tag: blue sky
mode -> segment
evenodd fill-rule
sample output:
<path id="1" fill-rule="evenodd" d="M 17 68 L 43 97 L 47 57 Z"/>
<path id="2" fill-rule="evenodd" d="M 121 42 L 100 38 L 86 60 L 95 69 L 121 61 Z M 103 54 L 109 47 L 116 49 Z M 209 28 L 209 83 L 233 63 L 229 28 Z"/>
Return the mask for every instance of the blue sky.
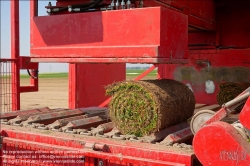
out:
<path id="1" fill-rule="evenodd" d="M 20 1 L 19 7 L 20 9 L 20 55 L 25 56 L 30 56 L 30 22 L 29 17 L 30 11 L 29 6 L 30 8 L 30 2 L 28 1 Z M 1 58 L 10 58 L 11 53 L 10 44 L 10 1 L 1 1 Z M 64 63 L 40 63 L 39 68 L 40 73 L 51 72 L 67 72 L 68 70 L 68 65 Z M 43 0 L 44 1 L 39 1 L 39 15 L 47 15 L 46 11 L 44 7 L 45 6 L 47 5 L 49 1 Z M 51 1 L 53 5 L 54 3 L 55 5 L 55 1 Z"/>
<path id="2" fill-rule="evenodd" d="M 30 8 L 30 1 L 26 0 L 27 1 L 21 0 L 19 5 L 20 15 L 20 55 L 25 56 L 30 56 L 30 22 L 29 17 L 30 11 L 29 6 Z M 10 1 L 8 1 L 0 0 L 1 6 L 1 52 L 0 57 L 3 58 L 10 58 L 11 51 L 10 46 Z M 39 68 L 40 73 L 49 72 L 67 72 L 68 70 L 68 65 L 64 63 L 40 63 Z M 49 1 L 45 0 L 39 1 L 39 5 L 38 3 L 39 9 L 39 16 L 46 15 L 47 15 L 46 10 L 44 7 L 47 6 L 47 5 Z M 51 0 L 53 6 L 54 4 L 55 6 L 55 1 Z M 127 66 L 139 66 L 135 64 L 131 65 L 131 64 Z M 138 65 L 140 66 L 144 66 L 145 65 Z"/>

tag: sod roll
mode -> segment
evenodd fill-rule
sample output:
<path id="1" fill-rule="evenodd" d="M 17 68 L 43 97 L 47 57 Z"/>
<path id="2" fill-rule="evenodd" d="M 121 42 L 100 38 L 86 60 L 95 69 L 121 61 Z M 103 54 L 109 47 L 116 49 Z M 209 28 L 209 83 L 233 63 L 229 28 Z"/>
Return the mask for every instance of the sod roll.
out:
<path id="1" fill-rule="evenodd" d="M 245 90 L 249 85 L 249 83 L 234 83 L 228 82 L 230 83 L 224 83 L 220 84 L 219 89 L 219 91 L 217 95 L 217 100 L 218 104 L 222 105 L 226 103 L 231 100 L 232 100 Z M 244 104 L 244 103 L 236 109 L 237 110 L 241 110 Z"/>
<path id="2" fill-rule="evenodd" d="M 175 80 L 165 79 L 161 80 L 129 81 L 119 82 L 106 87 L 106 93 L 113 97 L 109 105 L 109 115 L 111 120 L 120 131 L 123 134 L 133 134 L 137 136 L 144 136 L 152 133 L 159 130 L 181 122 L 186 120 L 192 116 L 194 111 L 195 105 L 195 99 L 193 94 L 191 90 L 185 85 Z"/>

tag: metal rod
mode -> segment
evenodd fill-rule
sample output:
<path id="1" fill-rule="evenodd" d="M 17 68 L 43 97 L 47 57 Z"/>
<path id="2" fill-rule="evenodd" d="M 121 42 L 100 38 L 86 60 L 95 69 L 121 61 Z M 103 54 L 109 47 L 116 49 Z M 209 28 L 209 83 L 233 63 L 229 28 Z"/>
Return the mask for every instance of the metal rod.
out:
<path id="1" fill-rule="evenodd" d="M 240 102 L 246 99 L 250 96 L 250 93 L 248 92 L 246 92 L 246 93 L 238 97 L 237 97 L 234 99 L 226 103 L 225 103 L 223 107 L 228 107 L 226 108 L 233 106 L 238 103 L 242 104 Z"/>

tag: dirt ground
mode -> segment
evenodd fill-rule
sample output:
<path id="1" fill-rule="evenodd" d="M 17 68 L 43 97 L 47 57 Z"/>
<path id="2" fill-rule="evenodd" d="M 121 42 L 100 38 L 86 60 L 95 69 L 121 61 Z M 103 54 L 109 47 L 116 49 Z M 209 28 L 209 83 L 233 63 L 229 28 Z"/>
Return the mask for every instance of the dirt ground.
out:
<path id="1" fill-rule="evenodd" d="M 54 108 L 68 108 L 68 78 L 40 78 L 39 81 L 39 91 L 37 92 L 22 93 L 21 96 L 21 109 L 28 109 L 45 107 Z M 21 81 L 21 85 L 26 86 L 24 85 L 29 85 L 29 79 L 27 78 L 22 78 Z M 156 79 L 156 77 L 149 76 L 144 78 L 145 79 Z M 129 76 L 125 79 L 130 80 L 135 78 L 135 76 Z"/>
<path id="2" fill-rule="evenodd" d="M 39 81 L 39 91 L 37 92 L 23 93 L 21 95 L 21 109 L 40 108 L 40 107 L 59 108 L 68 108 L 68 79 L 66 78 L 40 78 Z M 28 85 L 29 83 L 29 79 L 21 79 L 21 85 Z"/>

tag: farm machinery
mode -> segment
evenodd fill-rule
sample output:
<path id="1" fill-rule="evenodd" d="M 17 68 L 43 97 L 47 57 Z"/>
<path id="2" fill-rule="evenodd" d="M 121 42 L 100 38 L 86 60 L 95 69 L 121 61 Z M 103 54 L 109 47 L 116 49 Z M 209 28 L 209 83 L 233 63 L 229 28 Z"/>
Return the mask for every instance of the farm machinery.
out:
<path id="1" fill-rule="evenodd" d="M 38 16 L 38 0 L 30 0 L 30 57 L 19 56 L 19 0 L 11 1 L 11 45 L 12 53 L 10 59 L 1 59 L 1 81 L 11 74 L 11 82 L 0 81 L 0 85 L 8 84 L 12 86 L 11 91 L 11 112 L 1 113 L 1 165 L 96 165 L 100 166 L 109 165 L 240 165 L 245 166 L 250 164 L 250 146 L 248 142 L 250 137 L 250 88 L 246 87 L 240 94 L 219 105 L 216 103 L 223 83 L 249 84 L 250 80 L 250 1 L 218 0 L 190 1 L 184 0 L 57 0 L 55 4 L 49 3 L 45 8 L 48 16 Z M 191 118 L 145 136 L 140 137 L 121 133 L 107 115 L 109 109 L 108 104 L 111 99 L 106 96 L 104 86 L 124 80 L 126 75 L 125 68 L 125 63 L 154 64 L 134 80 L 139 80 L 158 67 L 158 79 L 172 79 L 183 83 L 193 92 L 196 102 L 194 113 Z M 38 66 L 39 62 L 64 62 L 69 63 L 69 93 L 68 108 L 50 109 L 46 107 L 28 110 L 20 110 L 20 93 L 38 91 Z M 27 69 L 31 77 L 31 86 L 20 86 L 19 75 L 21 69 Z"/>

